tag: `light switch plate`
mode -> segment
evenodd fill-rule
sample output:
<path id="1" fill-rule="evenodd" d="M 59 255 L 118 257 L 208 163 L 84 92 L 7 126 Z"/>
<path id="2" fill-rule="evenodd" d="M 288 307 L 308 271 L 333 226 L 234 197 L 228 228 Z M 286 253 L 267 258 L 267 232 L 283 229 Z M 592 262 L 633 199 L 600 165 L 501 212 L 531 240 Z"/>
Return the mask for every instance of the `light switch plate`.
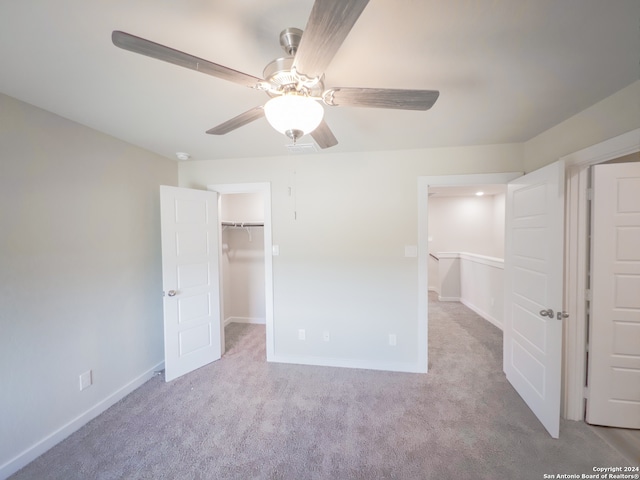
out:
<path id="1" fill-rule="evenodd" d="M 91 386 L 93 382 L 92 375 L 92 371 L 90 370 L 80 375 L 79 379 L 79 383 L 80 391 L 81 391 Z"/>
<path id="2" fill-rule="evenodd" d="M 273 245 L 272 248 L 272 255 L 275 256 L 279 256 L 279 245 Z"/>

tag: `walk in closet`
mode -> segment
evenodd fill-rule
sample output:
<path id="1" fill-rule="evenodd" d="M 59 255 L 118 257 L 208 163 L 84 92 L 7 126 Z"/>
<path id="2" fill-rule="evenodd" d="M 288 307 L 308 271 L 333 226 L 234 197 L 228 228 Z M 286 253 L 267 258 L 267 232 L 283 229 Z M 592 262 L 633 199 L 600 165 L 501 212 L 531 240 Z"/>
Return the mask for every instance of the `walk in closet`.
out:
<path id="1" fill-rule="evenodd" d="M 233 322 L 265 324 L 265 268 L 264 245 L 264 209 L 262 193 L 234 193 L 221 195 L 221 208 L 220 208 L 222 252 L 221 262 L 223 301 L 223 317 L 225 324 Z"/>

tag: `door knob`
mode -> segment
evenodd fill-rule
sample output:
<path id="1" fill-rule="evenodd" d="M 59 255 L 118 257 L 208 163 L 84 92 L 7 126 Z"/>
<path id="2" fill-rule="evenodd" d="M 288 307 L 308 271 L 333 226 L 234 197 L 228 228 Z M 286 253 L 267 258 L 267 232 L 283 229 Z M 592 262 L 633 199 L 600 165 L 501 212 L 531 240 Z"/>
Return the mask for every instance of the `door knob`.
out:
<path id="1" fill-rule="evenodd" d="M 175 296 L 177 292 L 175 291 L 177 290 L 169 290 L 168 292 L 168 296 L 171 297 Z"/>
<path id="2" fill-rule="evenodd" d="M 569 314 L 566 312 L 564 311 L 560 312 L 561 311 L 557 312 L 557 317 L 556 315 L 557 320 L 561 320 L 569 317 Z"/>
<path id="3" fill-rule="evenodd" d="M 554 312 L 553 310 L 549 308 L 550 309 L 542 310 L 539 312 L 541 316 L 545 316 L 551 318 L 555 317 L 554 316 Z"/>

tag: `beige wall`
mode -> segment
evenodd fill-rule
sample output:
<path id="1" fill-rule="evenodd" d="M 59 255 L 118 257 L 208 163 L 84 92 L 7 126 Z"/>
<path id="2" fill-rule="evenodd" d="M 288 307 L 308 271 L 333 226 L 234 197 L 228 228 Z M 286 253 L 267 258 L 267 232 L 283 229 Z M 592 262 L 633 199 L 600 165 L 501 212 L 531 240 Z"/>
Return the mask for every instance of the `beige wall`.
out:
<path id="1" fill-rule="evenodd" d="M 0 94 L 0 313 L 0 478 L 17 465 L 10 460 L 32 448 L 20 461 L 30 460 L 30 455 L 40 453 L 36 443 L 60 440 L 96 413 L 102 401 L 107 404 L 163 362 L 162 299 L 159 223 L 159 184 L 177 184 L 177 164 L 93 130 Z M 79 374 L 92 369 L 94 385 L 79 392 Z"/>
<path id="2" fill-rule="evenodd" d="M 494 247 L 496 255 L 492 255 L 500 258 L 504 258 L 505 227 L 506 207 L 506 193 L 504 194 L 498 194 L 493 196 L 493 216 L 492 214 L 493 223 L 491 231 L 493 235 L 492 243 Z"/>
<path id="3" fill-rule="evenodd" d="M 417 244 L 417 177 L 427 175 L 506 172 L 522 170 L 520 144 L 440 149 L 352 154 L 332 154 L 188 162 L 179 165 L 180 186 L 203 189 L 208 184 L 255 182 L 271 182 L 272 200 L 273 244 L 280 246 L 280 255 L 273 258 L 275 355 L 283 361 L 311 360 L 322 363 L 410 370 L 418 370 L 417 259 L 404 257 L 404 246 Z M 388 336 L 392 333 L 397 335 L 397 347 L 388 346 Z M 306 341 L 297 340 L 298 329 L 306 329 Z M 330 334 L 331 342 L 323 342 L 322 335 L 327 330 Z"/>
<path id="4" fill-rule="evenodd" d="M 429 198 L 428 207 L 429 242 L 428 247 L 429 253 L 437 256 L 441 252 L 464 252 L 500 258 L 504 256 L 504 236 L 505 194 L 480 196 L 433 196 Z M 431 256 L 428 263 L 428 273 L 429 289 L 435 291 L 444 296 L 450 296 L 441 292 L 440 283 L 444 278 L 440 279 L 442 266 Z"/>
<path id="5" fill-rule="evenodd" d="M 640 127 L 640 80 L 581 112 L 524 143 L 524 171 L 528 173 L 553 162 L 564 156 L 630 131 Z"/>
<path id="6" fill-rule="evenodd" d="M 431 240 L 429 244 L 429 252 L 434 254 L 438 252 L 465 252 L 501 258 L 504 254 L 504 194 L 499 195 L 435 197 L 429 197 L 429 236 Z"/>

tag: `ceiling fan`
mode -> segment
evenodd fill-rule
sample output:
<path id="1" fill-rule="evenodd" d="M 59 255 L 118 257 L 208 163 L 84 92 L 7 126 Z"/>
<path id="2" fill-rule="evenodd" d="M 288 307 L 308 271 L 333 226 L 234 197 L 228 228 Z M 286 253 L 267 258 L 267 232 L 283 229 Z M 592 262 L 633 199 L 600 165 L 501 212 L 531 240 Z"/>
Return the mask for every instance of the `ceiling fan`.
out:
<path id="1" fill-rule="evenodd" d="M 271 99 L 263 106 L 257 106 L 207 131 L 208 134 L 222 135 L 265 116 L 272 126 L 295 142 L 304 135 L 310 134 L 321 149 L 331 147 L 339 143 L 323 118 L 324 110 L 320 102 L 328 106 L 370 107 L 407 110 L 427 110 L 432 107 L 439 95 L 439 91 L 376 88 L 324 87 L 324 72 L 366 6 L 369 0 L 315 0 L 305 31 L 295 28 L 286 28 L 280 35 L 280 43 L 288 56 L 271 61 L 264 70 L 262 79 L 188 54 L 121 31 L 113 31 L 111 40 L 118 47 L 265 92 Z"/>

